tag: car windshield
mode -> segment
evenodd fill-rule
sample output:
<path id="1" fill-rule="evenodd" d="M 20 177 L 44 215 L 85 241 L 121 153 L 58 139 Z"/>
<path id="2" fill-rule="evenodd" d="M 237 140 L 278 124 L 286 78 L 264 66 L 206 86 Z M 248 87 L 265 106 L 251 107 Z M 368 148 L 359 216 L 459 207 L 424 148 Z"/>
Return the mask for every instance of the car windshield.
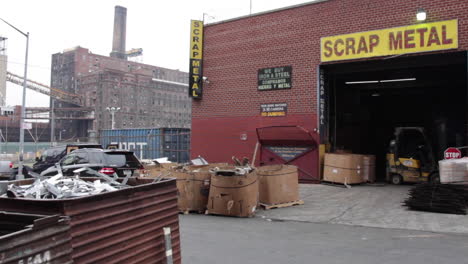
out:
<path id="1" fill-rule="evenodd" d="M 139 162 L 135 156 L 131 153 L 118 153 L 108 152 L 110 153 L 105 153 L 106 160 L 107 160 L 106 164 L 110 166 L 114 166 L 121 167 L 126 165 L 127 163 L 128 167 L 137 167 L 139 166 Z"/>
<path id="2" fill-rule="evenodd" d="M 45 150 L 42 154 L 41 159 L 44 161 L 49 159 L 54 158 L 61 154 L 62 154 L 65 149 L 65 147 L 57 147 L 59 148 L 54 148 Z"/>

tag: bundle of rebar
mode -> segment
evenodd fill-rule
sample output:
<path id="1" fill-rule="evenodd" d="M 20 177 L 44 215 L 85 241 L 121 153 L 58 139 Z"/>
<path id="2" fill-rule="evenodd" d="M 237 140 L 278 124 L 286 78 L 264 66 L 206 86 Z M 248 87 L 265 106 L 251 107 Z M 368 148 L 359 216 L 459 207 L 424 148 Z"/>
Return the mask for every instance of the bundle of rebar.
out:
<path id="1" fill-rule="evenodd" d="M 450 184 L 420 184 L 411 189 L 409 193 L 409 198 L 405 200 L 403 204 L 411 210 L 434 212 L 441 213 L 467 215 L 468 199 L 468 186 L 464 185 Z"/>

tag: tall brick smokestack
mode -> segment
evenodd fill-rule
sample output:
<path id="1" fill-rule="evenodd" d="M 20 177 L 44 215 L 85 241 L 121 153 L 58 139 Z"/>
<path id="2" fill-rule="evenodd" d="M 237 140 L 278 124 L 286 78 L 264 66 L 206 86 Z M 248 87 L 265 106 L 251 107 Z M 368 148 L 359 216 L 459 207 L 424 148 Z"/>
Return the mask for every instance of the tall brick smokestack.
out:
<path id="1" fill-rule="evenodd" d="M 127 8 L 120 6 L 115 6 L 114 24 L 113 39 L 113 44 L 112 51 L 110 54 L 111 57 L 121 58 L 122 59 L 126 59 L 125 51 L 126 47 L 126 22 Z"/>

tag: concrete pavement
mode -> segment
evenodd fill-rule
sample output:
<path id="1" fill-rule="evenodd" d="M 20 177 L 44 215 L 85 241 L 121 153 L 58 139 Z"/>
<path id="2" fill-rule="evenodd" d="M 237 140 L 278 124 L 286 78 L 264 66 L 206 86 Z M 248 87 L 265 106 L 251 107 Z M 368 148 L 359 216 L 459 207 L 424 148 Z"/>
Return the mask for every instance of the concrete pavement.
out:
<path id="1" fill-rule="evenodd" d="M 220 263 L 225 264 L 276 264 L 322 263 L 331 264 L 399 264 L 403 263 L 420 264 L 454 264 L 467 263 L 468 239 L 467 235 L 436 233 L 395 229 L 387 229 L 331 224 L 321 224 L 289 221 L 279 222 L 258 218 L 240 218 L 198 215 L 180 215 L 181 241 L 183 263 L 202 264 Z"/>
<path id="2" fill-rule="evenodd" d="M 300 185 L 300 197 L 306 204 L 287 208 L 267 210 L 259 210 L 256 215 L 257 218 L 317 223 L 324 223 L 353 225 L 371 227 L 405 229 L 438 232 L 468 233 L 468 216 L 411 211 L 400 205 L 406 197 L 411 185 L 396 186 L 392 185 L 376 186 L 362 185 L 354 186 L 350 189 L 324 185 L 314 184 L 310 185 Z"/>

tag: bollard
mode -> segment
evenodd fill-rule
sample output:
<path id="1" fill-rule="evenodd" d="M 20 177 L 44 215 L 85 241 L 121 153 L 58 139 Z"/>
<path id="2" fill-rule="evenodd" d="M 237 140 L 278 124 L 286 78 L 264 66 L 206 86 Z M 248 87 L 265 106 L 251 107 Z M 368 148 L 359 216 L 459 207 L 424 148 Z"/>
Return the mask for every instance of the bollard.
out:
<path id="1" fill-rule="evenodd" d="M 164 232 L 165 242 L 166 256 L 167 264 L 173 264 L 172 248 L 171 237 L 171 228 L 169 227 L 165 227 L 163 228 Z"/>

